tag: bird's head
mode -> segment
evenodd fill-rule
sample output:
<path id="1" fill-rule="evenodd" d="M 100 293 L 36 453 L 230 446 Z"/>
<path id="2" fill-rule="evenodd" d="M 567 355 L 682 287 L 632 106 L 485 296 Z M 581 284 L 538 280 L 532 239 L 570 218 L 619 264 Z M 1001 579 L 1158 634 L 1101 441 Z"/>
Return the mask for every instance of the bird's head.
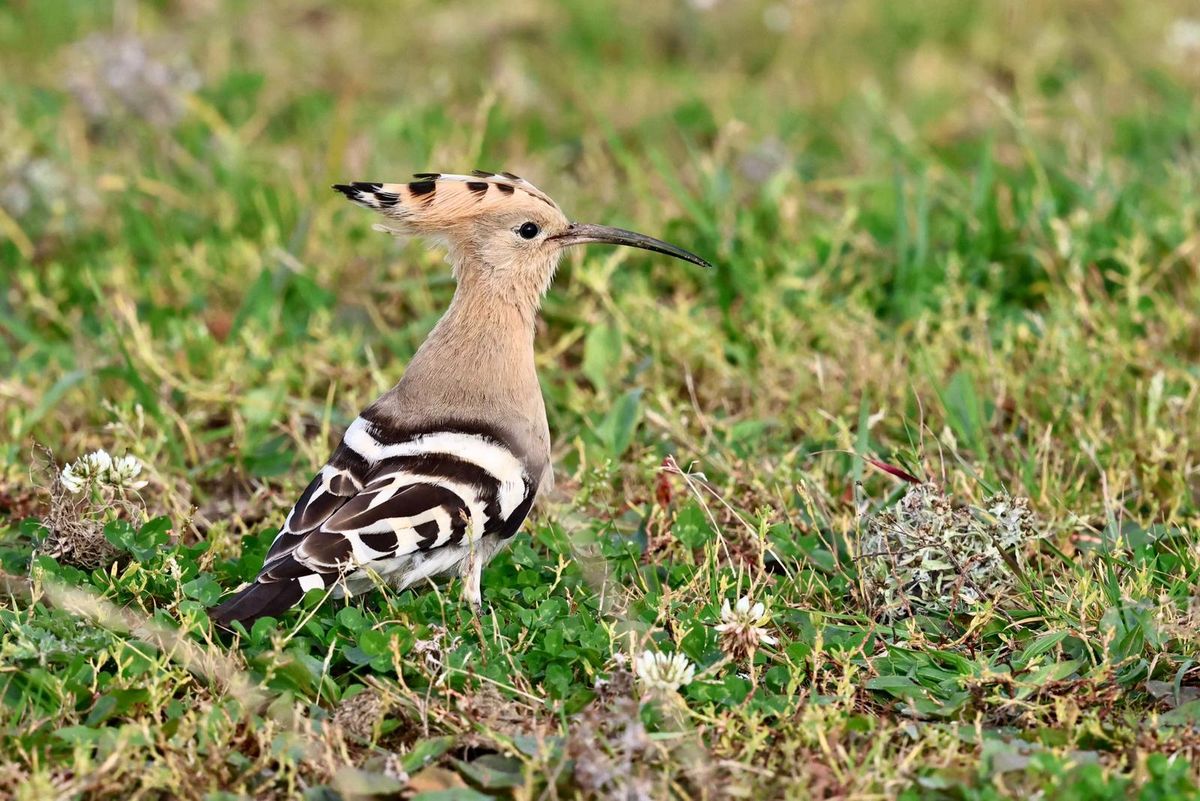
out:
<path id="1" fill-rule="evenodd" d="M 355 183 L 333 187 L 355 202 L 373 209 L 393 221 L 392 225 L 378 227 L 393 234 L 426 236 L 446 245 L 458 280 L 478 282 L 500 296 L 509 297 L 515 302 L 536 302 L 548 288 L 564 250 L 570 246 L 589 243 L 624 245 L 658 252 L 706 267 L 712 266 L 702 258 L 663 241 L 631 231 L 600 225 L 571 222 L 553 200 L 527 181 L 512 174 L 477 171 L 471 175 L 417 174 L 411 183 Z"/>

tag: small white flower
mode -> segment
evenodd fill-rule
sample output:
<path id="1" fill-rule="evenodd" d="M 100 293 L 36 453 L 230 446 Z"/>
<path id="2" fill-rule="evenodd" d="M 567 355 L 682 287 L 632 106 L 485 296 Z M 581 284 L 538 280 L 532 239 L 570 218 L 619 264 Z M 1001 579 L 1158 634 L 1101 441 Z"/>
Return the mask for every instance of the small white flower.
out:
<path id="1" fill-rule="evenodd" d="M 652 691 L 664 693 L 671 693 L 688 684 L 694 679 L 695 667 L 683 654 L 667 654 L 647 650 L 636 660 L 636 674 L 646 688 Z"/>
<path id="2" fill-rule="evenodd" d="M 82 457 L 80 461 L 89 464 L 97 476 L 101 475 L 106 471 L 110 469 L 112 465 L 112 458 L 108 452 L 102 448 Z"/>
<path id="3" fill-rule="evenodd" d="M 105 450 L 101 449 L 81 457 L 72 464 L 64 468 L 60 476 L 62 484 L 69 492 L 78 493 L 91 486 L 105 481 L 113 463 L 111 457 Z"/>
<path id="4" fill-rule="evenodd" d="M 122 491 L 128 489 L 137 490 L 146 486 L 147 482 L 143 480 L 139 481 L 135 480 L 143 468 L 142 462 L 133 455 L 126 455 L 112 461 L 104 479 L 105 483 L 115 489 Z"/>
<path id="5" fill-rule="evenodd" d="M 721 635 L 722 649 L 732 658 L 741 659 L 750 655 L 761 645 L 777 645 L 777 639 L 771 635 L 766 627 L 770 619 L 762 602 L 752 603 L 750 596 L 742 596 L 732 608 L 728 599 L 724 601 L 721 614 L 721 623 L 714 627 Z"/>
<path id="6" fill-rule="evenodd" d="M 75 464 L 71 464 L 64 467 L 61 472 L 60 477 L 61 482 L 65 489 L 74 494 L 79 494 L 87 483 L 84 477 L 75 473 Z"/>
<path id="7" fill-rule="evenodd" d="M 143 469 L 143 463 L 135 456 L 127 455 L 115 459 L 105 450 L 101 449 L 85 455 L 63 469 L 60 475 L 60 479 L 64 487 L 71 493 L 78 493 L 95 487 L 120 492 L 142 489 L 148 483 L 144 480 L 137 480 Z"/>

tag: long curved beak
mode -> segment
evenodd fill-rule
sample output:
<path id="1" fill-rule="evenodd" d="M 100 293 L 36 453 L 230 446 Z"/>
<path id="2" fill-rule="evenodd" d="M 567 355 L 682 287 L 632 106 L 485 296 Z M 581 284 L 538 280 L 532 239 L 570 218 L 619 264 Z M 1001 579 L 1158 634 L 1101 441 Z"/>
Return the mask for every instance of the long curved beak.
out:
<path id="1" fill-rule="evenodd" d="M 695 254 L 655 238 L 624 229 L 596 224 L 572 223 L 565 231 L 550 237 L 550 241 L 555 241 L 563 247 L 589 243 L 601 243 L 628 246 L 652 251 L 668 255 L 710 269 L 712 265 Z"/>

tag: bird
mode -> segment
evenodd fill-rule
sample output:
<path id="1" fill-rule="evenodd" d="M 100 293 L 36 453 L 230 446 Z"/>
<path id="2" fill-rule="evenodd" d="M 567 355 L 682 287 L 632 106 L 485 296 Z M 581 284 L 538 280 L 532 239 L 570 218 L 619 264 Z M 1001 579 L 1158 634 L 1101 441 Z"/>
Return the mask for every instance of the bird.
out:
<path id="1" fill-rule="evenodd" d="M 354 418 L 329 458 L 291 508 L 255 580 L 209 611 L 212 619 L 224 628 L 282 614 L 314 589 L 336 598 L 360 595 L 382 581 L 400 590 L 430 578 L 459 575 L 463 597 L 478 615 L 482 608 L 481 570 L 520 530 L 536 499 L 552 489 L 551 439 L 534 358 L 535 320 L 565 249 L 592 242 L 647 249 L 710 269 L 712 264 L 691 252 L 646 235 L 610 226 L 572 222 L 546 193 L 513 173 L 476 170 L 469 175 L 418 172 L 406 183 L 357 182 L 332 186 L 349 200 L 380 213 L 388 222 L 374 227 L 392 235 L 424 237 L 445 248 L 455 281 L 453 298 L 396 383 Z"/>

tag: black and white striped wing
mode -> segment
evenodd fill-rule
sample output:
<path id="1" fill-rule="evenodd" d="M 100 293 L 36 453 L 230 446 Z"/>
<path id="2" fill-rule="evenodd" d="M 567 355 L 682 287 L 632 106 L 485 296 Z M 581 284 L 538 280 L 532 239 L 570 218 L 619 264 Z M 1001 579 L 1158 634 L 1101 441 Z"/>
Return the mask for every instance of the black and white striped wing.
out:
<path id="1" fill-rule="evenodd" d="M 263 615 L 276 615 L 298 602 L 309 589 L 327 589 L 370 568 L 384 576 L 403 571 L 416 555 L 444 554 L 451 558 L 489 534 L 504 540 L 517 532 L 532 506 L 538 483 L 501 433 L 491 429 L 450 425 L 426 432 L 390 431 L 360 416 L 347 430 L 337 450 L 297 501 L 268 553 L 257 581 L 212 611 L 213 618 L 226 623 L 239 620 L 246 624 Z"/>

